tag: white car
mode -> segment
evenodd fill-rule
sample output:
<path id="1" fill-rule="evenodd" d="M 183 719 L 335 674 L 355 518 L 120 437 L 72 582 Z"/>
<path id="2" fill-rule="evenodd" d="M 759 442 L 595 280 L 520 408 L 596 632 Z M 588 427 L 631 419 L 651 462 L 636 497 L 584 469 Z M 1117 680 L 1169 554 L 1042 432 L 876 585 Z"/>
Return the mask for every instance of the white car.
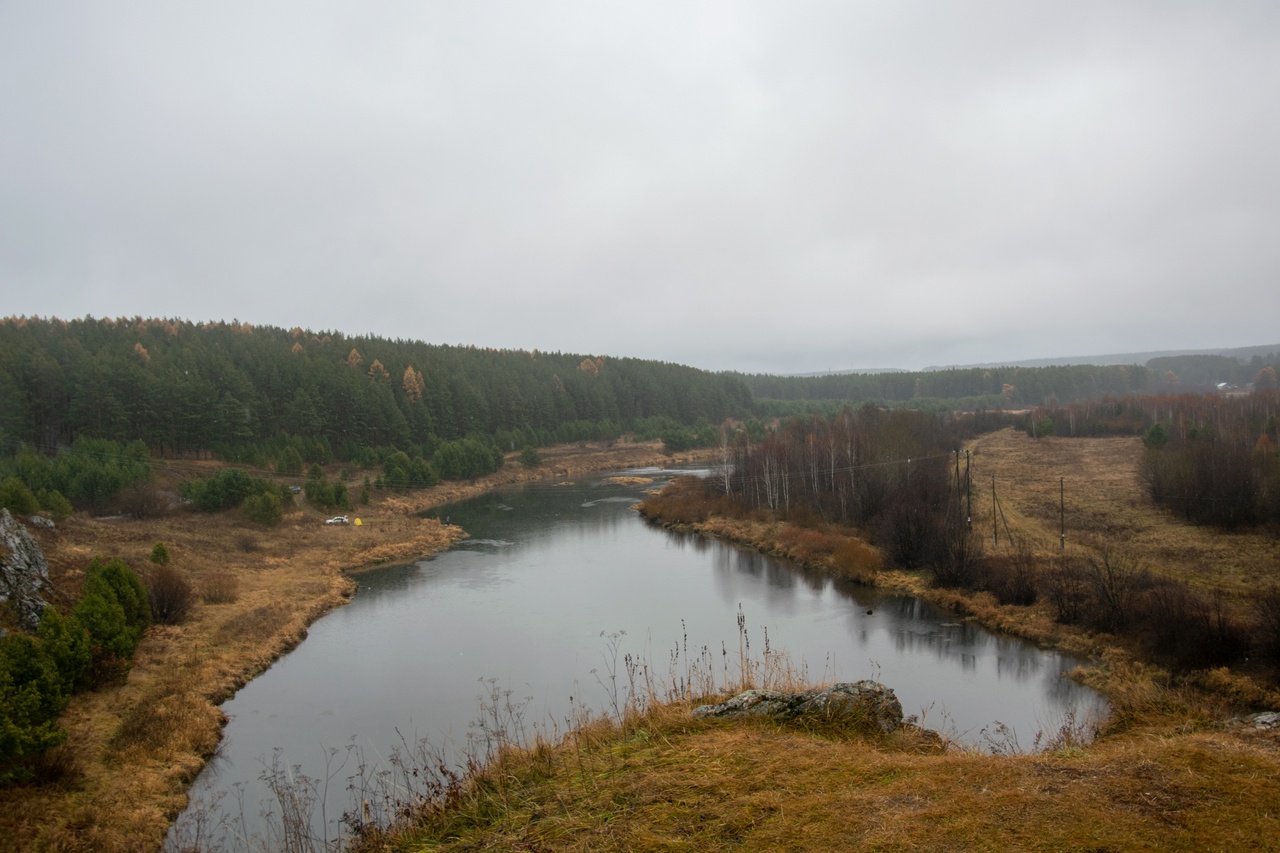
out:
<path id="1" fill-rule="evenodd" d="M 325 524 L 330 525 L 344 525 L 349 524 L 348 516 L 336 516 L 325 521 Z"/>

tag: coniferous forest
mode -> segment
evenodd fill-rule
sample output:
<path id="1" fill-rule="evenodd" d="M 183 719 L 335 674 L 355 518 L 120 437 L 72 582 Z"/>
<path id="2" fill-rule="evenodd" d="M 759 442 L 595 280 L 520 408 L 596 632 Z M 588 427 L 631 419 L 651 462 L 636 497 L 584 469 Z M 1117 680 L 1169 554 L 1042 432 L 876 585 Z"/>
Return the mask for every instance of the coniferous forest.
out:
<path id="1" fill-rule="evenodd" d="M 356 460 L 377 447 L 433 452 L 439 442 L 476 438 L 503 450 L 562 442 L 613 438 L 625 430 L 655 431 L 749 414 L 752 399 L 742 379 L 658 361 L 435 345 L 420 342 L 228 323 L 196 324 L 182 320 L 134 319 L 9 319 L 0 322 L 0 435 L 11 450 L 16 442 L 47 450 L 84 438 L 142 442 L 154 453 L 166 456 L 210 454 L 234 461 L 265 453 L 274 460 L 286 438 L 296 437 L 306 461 Z"/>

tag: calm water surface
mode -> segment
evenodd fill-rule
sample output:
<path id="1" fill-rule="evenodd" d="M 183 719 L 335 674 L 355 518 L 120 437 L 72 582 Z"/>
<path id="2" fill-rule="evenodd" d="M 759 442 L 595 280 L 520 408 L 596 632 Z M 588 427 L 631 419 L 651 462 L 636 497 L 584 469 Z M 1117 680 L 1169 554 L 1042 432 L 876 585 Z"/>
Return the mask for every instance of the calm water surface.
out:
<path id="1" fill-rule="evenodd" d="M 920 714 L 925 725 L 977 746 L 998 720 L 1027 748 L 1038 730 L 1056 728 L 1069 709 L 1081 716 L 1104 708 L 1102 697 L 1062 676 L 1080 661 L 965 624 L 912 597 L 888 596 L 793 568 L 760 554 L 650 527 L 630 508 L 650 486 L 621 486 L 594 479 L 569 485 L 537 485 L 497 492 L 440 510 L 473 538 L 434 559 L 360 575 L 357 596 L 313 625 L 306 641 L 223 705 L 230 719 L 220 756 L 202 772 L 192 792 L 193 803 L 206 802 L 219 791 L 233 792 L 250 821 L 269 794 L 257 778 L 278 748 L 282 762 L 322 779 L 327 750 L 355 740 L 370 756 L 385 755 L 401 738 L 429 737 L 436 745 L 462 744 L 490 682 L 518 699 L 530 697 L 524 720 L 563 727 L 575 704 L 604 709 L 609 704 L 608 673 L 616 658 L 608 635 L 616 635 L 618 670 L 626 653 L 645 659 L 664 678 L 674 649 L 684 658 L 708 649 L 720 673 L 724 648 L 736 676 L 740 610 L 757 659 L 766 639 L 815 680 L 875 678 L 894 688 L 907 714 Z M 345 775 L 330 784 L 328 813 L 331 823 L 346 804 Z M 670 473 L 644 470 L 657 486 Z"/>

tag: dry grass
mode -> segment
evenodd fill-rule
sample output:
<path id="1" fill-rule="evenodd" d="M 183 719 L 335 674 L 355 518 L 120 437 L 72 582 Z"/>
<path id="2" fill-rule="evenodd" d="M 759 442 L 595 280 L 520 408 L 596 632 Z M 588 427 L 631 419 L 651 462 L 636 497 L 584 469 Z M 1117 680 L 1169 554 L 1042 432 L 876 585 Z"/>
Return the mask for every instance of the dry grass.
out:
<path id="1" fill-rule="evenodd" d="M 127 683 L 74 697 L 61 722 L 69 734 L 58 783 L 0 789 L 0 846 L 7 850 L 124 851 L 158 849 L 171 819 L 186 806 L 186 788 L 216 747 L 224 719 L 217 705 L 304 637 L 309 623 L 346 600 L 355 586 L 346 573 L 389 563 L 416 559 L 449 547 L 464 531 L 416 516 L 421 510 L 477 494 L 504 483 L 606 468 L 672 463 L 656 443 L 605 448 L 561 448 L 544 452 L 544 465 L 531 471 L 514 464 L 484 480 L 380 498 L 359 510 L 362 526 L 323 526 L 322 514 L 299 507 L 270 531 L 251 527 L 234 512 L 221 515 L 181 514 L 143 520 L 70 518 L 55 531 L 33 531 L 49 559 L 56 602 L 64 608 L 77 599 L 84 568 L 94 556 L 121 557 L 135 567 L 146 566 L 156 540 L 165 542 L 173 565 L 202 595 L 183 624 L 150 627 L 139 647 Z M 203 476 L 215 467 L 203 463 Z"/>
<path id="2" fill-rule="evenodd" d="M 882 567 L 882 561 L 878 551 L 860 539 L 850 537 L 835 547 L 830 556 L 832 570 L 840 575 L 865 584 L 873 584 Z"/>
<path id="3" fill-rule="evenodd" d="M 1267 529 L 1222 532 L 1212 527 L 1192 525 L 1153 504 L 1143 490 L 1137 471 L 1142 449 L 1140 439 L 1119 437 L 1075 439 L 1053 437 L 1036 440 L 1010 429 L 980 437 L 973 443 L 974 525 L 985 537 L 988 554 L 1012 553 L 1008 532 L 1043 560 L 1057 557 L 1060 552 L 1060 479 L 1065 500 L 1065 556 L 1087 560 L 1117 553 L 1150 573 L 1185 583 L 1191 592 L 1210 602 L 1220 595 L 1226 615 L 1238 626 L 1255 622 L 1258 597 L 1280 574 L 1280 539 Z M 998 544 L 993 542 L 991 475 L 1009 529 L 1000 523 Z M 1272 679 L 1277 675 L 1256 662 L 1239 664 L 1236 678 Z M 1131 654 L 1140 654 L 1134 641 L 1107 637 L 1107 643 L 1125 642 Z M 1056 628 L 1045 640 L 1058 641 L 1066 635 Z M 1014 608 L 1032 613 L 1045 610 L 1045 604 L 1032 608 Z M 1275 697 L 1274 691 L 1256 689 L 1251 693 Z M 1086 646 L 1077 633 L 1068 642 Z M 1233 688 L 1232 695 L 1243 696 L 1251 691 Z"/>
<path id="4" fill-rule="evenodd" d="M 207 576 L 200 587 L 201 597 L 206 604 L 226 604 L 233 603 L 239 598 L 239 582 L 235 574 L 229 571 L 214 571 Z"/>
<path id="5" fill-rule="evenodd" d="M 1214 850 L 1273 849 L 1280 825 L 1273 794 L 1280 783 L 1280 761 L 1275 740 L 1258 735 L 1195 733 L 1173 740 L 1154 738 L 1115 739 L 1084 750 L 1071 748 L 1035 756 L 1000 757 L 941 752 L 907 731 L 886 740 L 821 737 L 769 722 L 707 722 L 690 718 L 687 705 L 668 705 L 621 726 L 597 722 L 559 745 L 504 755 L 448 809 L 427 815 L 420 826 L 371 846 L 380 850 L 769 850 Z"/>
<path id="6" fill-rule="evenodd" d="M 1044 553 L 1057 552 L 1059 544 L 1059 480 L 1064 481 L 1067 548 L 1094 549 L 1099 542 L 1120 545 L 1140 558 L 1154 570 L 1196 586 L 1221 589 L 1237 600 L 1249 596 L 1275 579 L 1280 562 L 1280 539 L 1263 530 L 1223 534 L 1213 528 L 1193 526 L 1153 504 L 1142 491 L 1137 469 L 1142 447 L 1140 439 L 1116 437 L 1080 439 L 1058 438 L 1033 439 L 1010 429 L 983 436 L 973 442 L 974 524 L 992 546 L 991 477 L 996 477 L 996 490 L 1014 537 L 1026 537 Z M 998 549 L 1008 547 L 1002 525 Z"/>
<path id="7" fill-rule="evenodd" d="M 640 476 L 614 476 L 606 478 L 602 481 L 608 484 L 631 486 L 634 485 L 647 485 L 653 482 L 653 478 Z"/>

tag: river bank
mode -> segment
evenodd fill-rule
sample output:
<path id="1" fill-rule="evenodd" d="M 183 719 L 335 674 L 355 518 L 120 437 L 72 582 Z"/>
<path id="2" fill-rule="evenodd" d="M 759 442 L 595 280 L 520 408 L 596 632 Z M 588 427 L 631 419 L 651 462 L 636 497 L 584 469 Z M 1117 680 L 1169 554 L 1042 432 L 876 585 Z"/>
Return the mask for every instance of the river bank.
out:
<path id="1" fill-rule="evenodd" d="M 350 574 L 366 568 L 419 559 L 448 548 L 466 534 L 461 528 L 418 516 L 423 511 L 515 482 L 552 478 L 565 480 L 589 471 L 691 462 L 697 454 L 665 455 L 658 443 L 547 449 L 540 466 L 526 470 L 513 456 L 501 471 L 471 483 L 448 483 L 426 490 L 379 496 L 357 512 L 362 525 L 323 525 L 321 514 L 303 506 L 270 529 L 252 525 L 235 512 L 210 515 L 183 512 L 146 520 L 70 518 L 55 530 L 36 533 L 49 561 L 58 606 L 68 605 L 77 595 L 84 568 L 94 556 L 119 557 L 141 570 L 156 542 L 164 542 L 174 567 L 200 591 L 216 579 L 232 578 L 233 601 L 197 603 L 189 618 L 177 626 L 151 626 L 142 640 L 126 682 L 74 697 L 62 720 L 69 738 L 51 757 L 47 783 L 0 790 L 0 836 L 18 849 L 99 850 L 158 849 L 172 817 L 186 805 L 187 787 L 217 747 L 224 719 L 218 705 L 305 637 L 308 624 L 347 600 L 355 588 Z"/>
<path id="2" fill-rule="evenodd" d="M 1091 747 L 1069 742 L 1043 755 L 1000 757 L 967 753 L 921 753 L 913 745 L 777 728 L 692 722 L 687 704 L 665 705 L 616 725 L 601 723 L 571 733 L 563 744 L 510 753 L 475 779 L 451 810 L 427 814 L 416 828 L 379 841 L 375 849 L 509 849 L 514 846 L 562 849 L 727 848 L 784 846 L 789 848 L 1010 849 L 1264 849 L 1280 828 L 1269 802 L 1280 783 L 1280 747 L 1275 733 L 1225 725 L 1230 705 L 1134 661 L 1131 655 L 1101 648 L 1102 664 L 1085 679 L 1109 694 L 1121 715 L 1105 736 Z M 653 448 L 623 446 L 620 450 L 569 448 L 534 472 L 511 465 L 492 480 L 381 498 L 359 512 L 364 525 L 324 527 L 319 513 L 295 513 L 278 529 L 251 528 L 233 516 L 182 516 L 150 522 L 75 520 L 57 533 L 50 552 L 55 572 L 70 576 L 98 552 L 143 565 L 155 540 L 165 541 L 177 566 L 197 580 L 228 567 L 242 583 L 237 603 L 200 606 L 187 625 L 150 629 L 128 684 L 79 698 L 66 715 L 78 765 L 63 788 L 28 789 L 30 797 L 5 796 L 0 835 L 26 849 L 145 849 L 157 847 L 171 815 L 185 804 L 187 785 L 216 743 L 221 720 L 217 702 L 303 637 L 310 622 L 347 599 L 353 570 L 414 559 L 452 544 L 452 528 L 416 514 L 512 481 L 549 478 L 566 483 L 585 471 L 676 462 Z M 814 542 L 766 524 L 736 534 L 795 560 Z M 935 595 L 918 575 L 882 571 L 882 582 L 902 591 Z M 950 605 L 959 611 L 982 604 L 977 597 Z M 1087 653 L 1101 641 L 1081 634 Z"/>
<path id="3" fill-rule="evenodd" d="M 312 626 L 308 641 L 223 706 L 230 719 L 218 763 L 191 788 L 192 807 L 179 819 L 178 832 L 191 839 L 200 819 L 238 838 L 279 834 L 279 823 L 243 821 L 207 805 L 242 795 L 251 815 L 281 802 L 277 787 L 262 784 L 261 771 L 276 756 L 309 779 L 331 779 L 306 824 L 321 841 L 351 836 L 351 826 L 334 816 L 363 812 L 366 799 L 379 824 L 398 812 L 363 783 L 341 784 L 369 756 L 411 751 L 425 738 L 428 751 L 447 750 L 449 767 L 466 766 L 467 749 L 484 759 L 498 720 L 509 720 L 512 738 L 538 732 L 550 740 L 577 727 L 584 714 L 617 714 L 633 702 L 716 695 L 747 679 L 759 686 L 874 678 L 892 687 L 902 707 L 926 720 L 928 727 L 971 747 L 981 745 L 981 731 L 997 721 L 1029 744 L 1043 724 L 1071 713 L 1093 721 L 1105 704 L 1096 693 L 1058 676 L 1083 662 L 979 630 L 908 596 L 873 593 L 731 545 L 653 529 L 633 510 L 634 504 L 673 476 L 657 472 L 645 477 L 579 477 L 571 487 L 551 481 L 526 489 L 505 489 L 447 507 L 452 519 L 472 533 L 472 540 L 431 560 L 362 575 L 357 597 Z M 332 761 L 317 745 L 338 748 Z"/>
<path id="4" fill-rule="evenodd" d="M 1062 541 L 1067 557 L 1077 559 L 1110 550 L 1131 557 L 1134 567 L 1215 595 L 1225 616 L 1241 624 L 1255 618 L 1253 608 L 1257 592 L 1274 583 L 1275 566 L 1280 564 L 1280 537 L 1265 529 L 1226 532 L 1190 524 L 1152 505 L 1142 494 L 1137 466 L 1142 444 L 1135 438 L 1034 439 L 1007 428 L 978 437 L 971 444 L 974 482 L 988 483 L 971 504 L 974 530 L 992 531 L 991 484 L 999 482 L 1002 528 L 997 537 L 985 536 L 984 552 L 995 557 L 1012 554 L 1011 535 L 1042 568 L 1054 564 Z M 692 487 L 683 495 L 678 482 L 640 507 L 651 523 L 725 540 L 869 586 L 910 594 L 986 627 L 1036 644 L 1096 660 L 1101 665 L 1076 674 L 1079 679 L 1106 693 L 1125 688 L 1107 685 L 1113 671 L 1145 671 L 1167 682 L 1176 676 L 1152 663 L 1138 638 L 1056 621 L 1053 606 L 1043 598 L 1030 605 L 1002 604 L 988 591 L 933 586 L 928 571 L 905 571 L 884 565 L 865 532 L 811 520 L 793 524 L 765 514 L 730 511 Z M 1182 668 L 1176 677 L 1179 683 L 1203 691 L 1209 701 L 1270 710 L 1280 708 L 1275 671 L 1246 660 L 1232 667 Z"/>
<path id="5" fill-rule="evenodd" d="M 370 838 L 363 851 L 486 850 L 632 851 L 637 850 L 1036 850 L 1272 850 L 1280 827 L 1273 796 L 1280 782 L 1280 755 L 1274 733 L 1206 726 L 1176 702 L 1164 708 L 1173 723 L 1161 735 L 1145 732 L 1107 738 L 1088 747 L 1066 742 L 1037 755 L 945 751 L 903 734 L 885 738 L 852 731 L 818 730 L 761 720 L 724 722 L 695 718 L 690 703 L 671 703 L 618 723 L 602 720 L 572 733 L 563 743 L 509 751 L 463 787 L 444 808 L 422 810 L 411 824 Z"/>
<path id="6" fill-rule="evenodd" d="M 1045 645 L 1091 655 L 1098 663 L 1075 676 L 1108 694 L 1113 716 L 1093 743 L 1074 737 L 1073 721 L 1044 732 L 1049 749 L 1029 756 L 1030 743 L 991 743 L 993 753 L 920 749 L 920 744 L 761 722 L 716 723 L 693 717 L 691 702 L 662 703 L 620 721 L 599 721 L 570 733 L 563 742 L 510 750 L 459 790 L 447 807 L 424 809 L 396 832 L 370 839 L 368 850 L 487 850 L 784 849 L 1218 850 L 1273 849 L 1280 825 L 1272 800 L 1280 785 L 1280 730 L 1238 720 L 1248 709 L 1276 708 L 1280 698 L 1265 678 L 1221 668 L 1176 674 L 1144 662 L 1136 649 L 1104 634 L 1056 624 L 1047 608 L 1000 606 L 988 594 L 937 589 L 921 574 L 886 569 L 853 531 L 811 529 L 762 518 L 732 519 L 694 510 L 683 524 L 663 515 L 656 500 L 647 512 L 661 522 L 886 588 L 918 595 L 987 626 Z M 973 446 L 985 474 L 998 473 L 1012 530 L 1048 551 L 1057 541 L 1058 465 L 1074 475 L 1069 542 L 1087 533 L 1126 541 L 1172 576 L 1224 589 L 1233 612 L 1244 613 L 1249 588 L 1274 570 L 1275 544 L 1263 530 L 1230 537 L 1186 526 L 1142 504 L 1134 492 L 1133 440 L 1034 442 L 1008 432 L 984 437 Z"/>

